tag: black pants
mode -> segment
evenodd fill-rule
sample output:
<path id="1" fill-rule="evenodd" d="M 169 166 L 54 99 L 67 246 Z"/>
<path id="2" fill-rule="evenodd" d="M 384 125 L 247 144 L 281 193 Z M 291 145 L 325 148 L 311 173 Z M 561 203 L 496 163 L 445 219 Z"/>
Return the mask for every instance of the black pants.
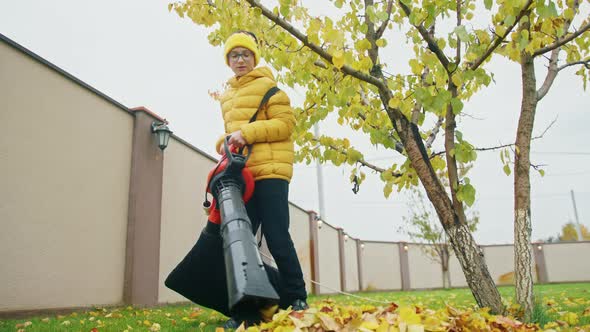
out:
<path id="1" fill-rule="evenodd" d="M 306 300 L 307 296 L 301 268 L 289 231 L 289 204 L 288 199 L 289 183 L 285 180 L 275 179 L 256 180 L 253 198 L 245 205 L 255 233 L 260 226 L 269 249 L 275 261 L 279 271 L 281 282 L 281 306 L 287 306 L 297 299 Z"/>

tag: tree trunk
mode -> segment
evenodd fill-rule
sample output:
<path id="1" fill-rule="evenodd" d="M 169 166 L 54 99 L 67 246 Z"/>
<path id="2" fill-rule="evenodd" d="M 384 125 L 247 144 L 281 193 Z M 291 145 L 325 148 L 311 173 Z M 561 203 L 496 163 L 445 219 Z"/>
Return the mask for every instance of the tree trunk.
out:
<path id="1" fill-rule="evenodd" d="M 443 287 L 444 289 L 448 289 L 451 287 L 450 274 L 449 270 L 447 269 L 448 270 L 443 270 Z"/>
<path id="2" fill-rule="evenodd" d="M 449 252 L 447 244 L 442 244 L 441 257 L 441 263 L 443 278 L 443 288 L 446 289 L 451 287 L 450 279 L 449 266 Z"/>
<path id="3" fill-rule="evenodd" d="M 436 175 L 430 162 L 417 127 L 409 122 L 405 117 L 398 117 L 390 113 L 390 118 L 403 143 L 409 158 L 426 192 L 436 211 L 440 221 L 448 236 L 465 275 L 469 287 L 476 301 L 480 307 L 489 307 L 494 314 L 504 314 L 504 309 L 500 295 L 488 270 L 481 250 L 475 241 L 464 218 L 460 218 L 442 184 Z"/>
<path id="4" fill-rule="evenodd" d="M 514 249 L 515 271 L 516 301 L 522 308 L 525 321 L 530 321 L 533 309 L 533 284 L 531 238 L 530 178 L 530 146 L 537 102 L 535 70 L 533 57 L 525 52 L 522 52 L 521 59 L 522 83 L 522 92 L 523 96 L 516 138 L 516 147 L 514 171 L 514 195 L 515 199 L 514 212 L 514 230 L 515 242 Z M 523 23 L 523 28 L 528 29 L 529 22 Z"/>

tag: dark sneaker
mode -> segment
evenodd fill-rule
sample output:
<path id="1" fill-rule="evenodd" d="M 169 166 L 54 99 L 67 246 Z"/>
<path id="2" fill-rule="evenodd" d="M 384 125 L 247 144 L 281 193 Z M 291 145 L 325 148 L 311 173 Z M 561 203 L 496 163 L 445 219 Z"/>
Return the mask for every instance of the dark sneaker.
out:
<path id="1" fill-rule="evenodd" d="M 238 313 L 233 315 L 230 319 L 225 322 L 223 326 L 224 329 L 238 329 L 243 322 L 245 328 L 258 324 L 261 320 L 260 312 L 253 312 L 248 310 L 244 311 L 243 310 Z"/>
<path id="2" fill-rule="evenodd" d="M 305 300 L 298 299 L 294 301 L 291 306 L 294 311 L 299 311 L 308 309 L 309 307 Z"/>
<path id="3" fill-rule="evenodd" d="M 231 318 L 225 322 L 223 326 L 224 329 L 237 329 L 243 322 L 234 318 Z"/>

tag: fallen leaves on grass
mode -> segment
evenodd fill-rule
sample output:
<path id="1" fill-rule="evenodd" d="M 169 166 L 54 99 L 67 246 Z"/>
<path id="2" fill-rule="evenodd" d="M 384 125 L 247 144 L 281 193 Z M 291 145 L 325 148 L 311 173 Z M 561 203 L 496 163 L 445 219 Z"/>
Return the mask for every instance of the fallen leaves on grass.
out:
<path id="1" fill-rule="evenodd" d="M 437 310 L 425 309 L 419 306 L 397 308 L 396 304 L 380 307 L 370 305 L 352 306 L 343 306 L 332 303 L 322 302 L 302 312 L 297 312 L 290 310 L 282 310 L 274 315 L 272 321 L 249 327 L 240 326 L 235 332 L 261 332 L 265 331 L 286 332 L 301 332 L 305 331 L 314 332 L 336 331 L 387 332 L 431 332 L 454 331 L 486 331 L 501 332 L 508 331 L 521 332 L 538 331 L 542 329 L 536 324 L 525 324 L 511 317 L 491 315 L 488 310 L 459 309 L 448 305 L 443 309 Z M 573 324 L 574 320 L 570 314 L 567 324 Z"/>
<path id="2" fill-rule="evenodd" d="M 590 296 L 585 289 L 589 285 L 541 286 L 542 295 L 537 296 L 542 314 L 539 325 L 523 323 L 516 318 L 523 310 L 511 300 L 512 294 L 504 293 L 504 303 L 508 311 L 506 317 L 491 315 L 489 310 L 478 309 L 469 289 L 403 293 L 372 293 L 365 295 L 376 301 L 389 304 L 375 306 L 364 300 L 340 296 L 331 296 L 325 299 L 310 297 L 309 301 L 312 307 L 305 311 L 280 311 L 273 315 L 274 309 L 269 310 L 268 322 L 246 328 L 242 327 L 240 331 L 251 332 L 273 331 L 284 332 L 367 331 L 386 332 L 451 332 L 468 331 L 496 332 L 513 331 L 517 332 L 540 331 L 563 332 L 590 332 Z M 89 311 L 17 320 L 0 320 L 0 331 L 29 332 L 62 331 L 103 332 L 118 331 L 123 332 L 196 331 L 224 331 L 220 327 L 227 318 L 219 313 L 192 305 L 157 307 L 158 308 L 136 308 L 131 306 L 115 308 L 94 308 Z M 562 291 L 567 286 L 567 292 Z"/>

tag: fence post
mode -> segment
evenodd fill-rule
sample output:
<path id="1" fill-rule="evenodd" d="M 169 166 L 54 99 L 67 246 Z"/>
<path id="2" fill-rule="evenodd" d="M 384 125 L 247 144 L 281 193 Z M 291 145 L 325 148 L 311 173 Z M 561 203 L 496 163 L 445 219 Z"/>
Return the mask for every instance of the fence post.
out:
<path id="1" fill-rule="evenodd" d="M 363 291 L 363 256 L 364 244 L 362 243 L 360 239 L 356 239 L 356 243 L 357 263 L 358 283 L 358 287 L 359 291 Z"/>
<path id="2" fill-rule="evenodd" d="M 134 120 L 129 193 L 126 253 L 123 294 L 124 303 L 143 306 L 150 306 L 158 303 L 160 252 L 161 214 L 163 168 L 163 152 L 159 149 L 154 135 L 151 130 L 151 126 L 154 121 L 165 121 L 145 108 L 141 107 L 132 110 L 134 114 Z"/>
<path id="3" fill-rule="evenodd" d="M 346 261 L 345 252 L 345 238 L 344 240 L 345 235 L 343 229 L 341 228 L 337 228 L 338 234 L 338 246 L 339 252 L 340 274 L 340 287 L 342 291 L 346 291 L 346 264 L 345 259 Z"/>
<path id="4" fill-rule="evenodd" d="M 542 244 L 540 243 L 533 243 L 533 251 L 536 269 L 537 274 L 539 283 L 547 283 L 549 282 L 548 278 L 548 274 L 546 262 Z"/>
<path id="5" fill-rule="evenodd" d="M 398 242 L 398 249 L 400 260 L 400 268 L 401 280 L 402 290 L 411 290 L 410 277 L 409 269 L 408 254 L 408 245 L 404 242 Z"/>
<path id="6" fill-rule="evenodd" d="M 318 221 L 318 214 L 314 211 L 308 211 L 309 219 L 310 247 L 311 269 L 311 277 L 313 281 L 318 282 L 320 281 L 319 254 L 319 239 L 318 230 L 319 226 Z M 312 282 L 312 292 L 315 296 L 320 294 L 320 288 L 318 284 Z"/>

